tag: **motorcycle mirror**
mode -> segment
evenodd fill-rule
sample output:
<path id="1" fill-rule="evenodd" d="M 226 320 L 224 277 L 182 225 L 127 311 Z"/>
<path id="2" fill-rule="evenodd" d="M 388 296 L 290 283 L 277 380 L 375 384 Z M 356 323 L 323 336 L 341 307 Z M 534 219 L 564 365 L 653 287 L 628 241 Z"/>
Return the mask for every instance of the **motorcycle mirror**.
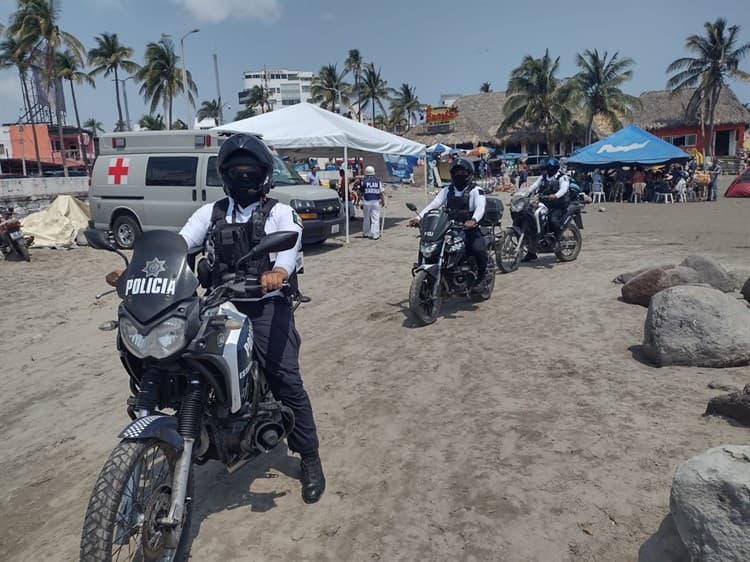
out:
<path id="1" fill-rule="evenodd" d="M 84 232 L 84 236 L 91 247 L 98 250 L 116 251 L 118 249 L 106 239 L 102 232 L 93 228 L 87 228 Z"/>
<path id="2" fill-rule="evenodd" d="M 237 268 L 245 262 L 267 254 L 281 252 L 292 248 L 297 244 L 298 233 L 293 231 L 279 231 L 264 236 L 258 244 L 247 254 L 239 259 L 236 265 Z"/>
<path id="3" fill-rule="evenodd" d="M 407 208 L 413 212 L 417 212 L 417 206 L 410 202 L 407 202 L 406 205 Z"/>

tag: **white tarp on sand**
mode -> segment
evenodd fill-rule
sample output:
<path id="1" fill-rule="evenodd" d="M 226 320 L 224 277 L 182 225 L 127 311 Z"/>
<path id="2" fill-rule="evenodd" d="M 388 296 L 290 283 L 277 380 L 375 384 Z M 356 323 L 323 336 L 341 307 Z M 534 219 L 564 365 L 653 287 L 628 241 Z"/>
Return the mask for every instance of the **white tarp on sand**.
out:
<path id="1" fill-rule="evenodd" d="M 24 234 L 34 236 L 34 242 L 33 247 L 61 247 L 75 245 L 77 237 L 87 226 L 90 215 L 88 204 L 67 195 L 57 197 L 47 209 L 29 215 L 22 219 L 21 223 Z"/>

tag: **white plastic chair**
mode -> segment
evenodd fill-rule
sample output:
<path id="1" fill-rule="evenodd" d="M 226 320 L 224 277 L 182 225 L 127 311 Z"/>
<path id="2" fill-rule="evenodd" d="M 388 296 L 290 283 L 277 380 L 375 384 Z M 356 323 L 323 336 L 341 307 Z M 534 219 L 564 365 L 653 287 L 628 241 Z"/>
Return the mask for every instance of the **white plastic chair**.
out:
<path id="1" fill-rule="evenodd" d="M 659 203 L 662 199 L 665 204 L 668 203 L 674 203 L 674 198 L 671 192 L 656 192 L 654 202 Z"/>
<path id="2" fill-rule="evenodd" d="M 646 184 L 641 182 L 636 182 L 638 183 L 634 183 L 630 200 L 634 203 L 642 202 Z"/>
<path id="3" fill-rule="evenodd" d="M 603 189 L 603 185 L 599 183 L 594 183 L 592 190 L 592 202 L 595 203 L 599 202 L 600 203 L 606 201 L 605 193 Z"/>

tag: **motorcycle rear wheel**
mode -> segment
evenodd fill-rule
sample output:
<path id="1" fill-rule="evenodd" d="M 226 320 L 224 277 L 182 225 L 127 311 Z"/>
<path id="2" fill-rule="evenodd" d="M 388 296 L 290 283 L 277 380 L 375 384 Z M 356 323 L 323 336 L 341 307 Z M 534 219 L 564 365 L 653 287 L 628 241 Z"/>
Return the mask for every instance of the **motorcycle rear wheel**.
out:
<path id="1" fill-rule="evenodd" d="M 412 281 L 409 297 L 409 306 L 411 314 L 417 323 L 422 326 L 434 323 L 438 317 L 442 304 L 442 293 L 439 287 L 435 297 L 434 290 L 437 279 L 426 271 L 420 269 L 415 275 Z"/>
<path id="2" fill-rule="evenodd" d="M 170 510 L 172 480 L 174 473 L 176 458 L 171 450 L 163 443 L 157 440 L 133 441 L 124 440 L 115 448 L 106 462 L 94 486 L 84 521 L 80 551 L 80 560 L 88 562 L 105 562 L 147 560 L 157 562 L 180 562 L 186 559 L 189 551 L 188 538 L 192 512 L 191 505 L 193 482 L 193 470 L 190 471 L 187 499 L 184 509 L 182 524 L 173 529 L 159 523 L 159 519 L 166 516 Z M 167 540 L 169 532 L 174 534 L 171 541 Z"/>
<path id="3" fill-rule="evenodd" d="M 555 252 L 557 259 L 562 262 L 567 262 L 574 261 L 578 256 L 580 252 L 582 243 L 582 238 L 579 228 L 571 221 L 565 228 L 560 236 L 558 248 Z"/>
<path id="4" fill-rule="evenodd" d="M 518 242 L 518 236 L 515 230 L 511 229 L 507 229 L 499 242 L 499 249 L 496 247 L 496 261 L 499 268 L 503 273 L 510 273 L 517 270 L 524 253 L 523 249 L 517 246 Z"/>

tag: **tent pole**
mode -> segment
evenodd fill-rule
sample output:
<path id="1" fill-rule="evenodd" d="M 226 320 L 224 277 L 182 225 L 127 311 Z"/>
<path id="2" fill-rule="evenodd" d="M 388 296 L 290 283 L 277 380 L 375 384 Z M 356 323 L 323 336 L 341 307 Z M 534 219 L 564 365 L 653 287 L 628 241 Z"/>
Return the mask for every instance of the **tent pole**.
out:
<path id="1" fill-rule="evenodd" d="M 346 222 L 345 229 L 346 235 L 345 240 L 348 245 L 349 241 L 350 232 L 349 225 L 350 220 L 349 213 L 349 193 L 348 170 L 348 148 L 345 144 L 344 149 L 344 160 L 343 164 L 345 173 L 344 175 L 345 199 L 344 203 L 345 209 L 345 214 Z"/>
<path id="2" fill-rule="evenodd" d="M 427 204 L 428 200 L 428 165 L 427 154 L 425 151 L 423 163 L 424 161 L 424 171 L 425 169 L 424 178 L 424 187 L 425 205 Z"/>

